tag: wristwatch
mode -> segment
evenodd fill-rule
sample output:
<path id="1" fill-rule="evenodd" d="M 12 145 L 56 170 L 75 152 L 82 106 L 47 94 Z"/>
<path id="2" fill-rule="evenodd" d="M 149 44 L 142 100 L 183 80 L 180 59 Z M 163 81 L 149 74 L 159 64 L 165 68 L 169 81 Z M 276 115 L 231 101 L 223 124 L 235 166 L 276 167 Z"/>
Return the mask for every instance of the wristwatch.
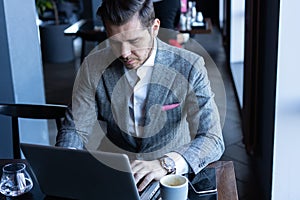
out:
<path id="1" fill-rule="evenodd" d="M 176 168 L 174 160 L 169 157 L 165 155 L 166 156 L 161 157 L 159 160 L 161 165 L 167 172 L 167 174 L 175 174 L 176 172 Z"/>

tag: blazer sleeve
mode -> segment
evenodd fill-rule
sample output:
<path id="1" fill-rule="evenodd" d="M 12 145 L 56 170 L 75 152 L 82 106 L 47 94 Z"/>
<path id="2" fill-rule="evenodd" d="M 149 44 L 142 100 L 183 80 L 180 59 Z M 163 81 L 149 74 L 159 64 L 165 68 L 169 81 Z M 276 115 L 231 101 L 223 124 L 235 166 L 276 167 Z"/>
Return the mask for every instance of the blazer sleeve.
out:
<path id="1" fill-rule="evenodd" d="M 88 137 L 91 133 L 94 126 L 97 122 L 95 95 L 96 90 L 95 85 L 96 80 L 91 79 L 91 74 L 94 72 L 89 68 L 87 60 L 85 59 L 78 72 L 74 83 L 72 97 L 72 103 L 68 108 L 66 114 L 62 127 L 58 132 L 56 140 L 56 146 L 67 147 L 72 148 L 83 149 L 88 140 Z"/>
<path id="2" fill-rule="evenodd" d="M 204 66 L 204 61 L 201 56 L 194 64 L 189 76 L 190 87 L 188 91 L 184 108 L 187 114 L 187 120 L 191 136 L 191 142 L 177 149 L 176 152 L 181 154 L 184 158 L 194 173 L 198 173 L 202 169 L 210 163 L 219 159 L 223 153 L 225 148 L 222 133 L 221 125 L 218 110 L 214 99 L 214 95 L 211 89 L 206 69 Z"/>

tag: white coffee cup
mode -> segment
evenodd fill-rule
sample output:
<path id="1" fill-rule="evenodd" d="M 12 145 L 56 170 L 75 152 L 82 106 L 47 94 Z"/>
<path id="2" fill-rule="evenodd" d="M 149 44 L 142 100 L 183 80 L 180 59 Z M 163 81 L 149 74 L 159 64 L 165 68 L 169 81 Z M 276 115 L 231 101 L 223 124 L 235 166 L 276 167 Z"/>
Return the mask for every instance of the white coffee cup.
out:
<path id="1" fill-rule="evenodd" d="M 188 179 L 185 177 L 181 175 L 170 174 L 165 176 L 160 179 L 160 192 L 162 200 L 186 200 L 188 195 Z"/>

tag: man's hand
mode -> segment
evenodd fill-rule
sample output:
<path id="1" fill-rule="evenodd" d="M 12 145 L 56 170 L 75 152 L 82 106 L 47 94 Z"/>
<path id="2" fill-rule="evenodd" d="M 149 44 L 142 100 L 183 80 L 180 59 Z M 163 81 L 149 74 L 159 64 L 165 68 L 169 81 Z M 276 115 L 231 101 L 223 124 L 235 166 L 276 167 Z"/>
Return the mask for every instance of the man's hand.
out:
<path id="1" fill-rule="evenodd" d="M 142 181 L 138 186 L 138 190 L 141 191 L 153 180 L 158 180 L 168 173 L 167 172 L 161 165 L 159 160 L 147 161 L 136 160 L 131 163 L 131 166 L 134 176 L 136 184 L 137 182 L 138 184 L 141 179 Z"/>

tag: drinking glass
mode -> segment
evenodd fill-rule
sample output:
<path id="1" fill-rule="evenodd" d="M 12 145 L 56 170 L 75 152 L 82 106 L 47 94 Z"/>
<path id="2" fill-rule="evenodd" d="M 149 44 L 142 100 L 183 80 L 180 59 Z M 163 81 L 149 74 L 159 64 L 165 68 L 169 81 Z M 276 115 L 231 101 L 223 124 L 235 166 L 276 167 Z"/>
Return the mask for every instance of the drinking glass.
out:
<path id="1" fill-rule="evenodd" d="M 18 196 L 27 192 L 31 190 L 33 186 L 33 183 L 31 178 L 26 170 L 26 165 L 23 163 L 12 163 L 6 165 L 2 168 L 3 172 L 0 183 L 0 192 L 6 196 L 12 196 L 10 197 Z"/>

